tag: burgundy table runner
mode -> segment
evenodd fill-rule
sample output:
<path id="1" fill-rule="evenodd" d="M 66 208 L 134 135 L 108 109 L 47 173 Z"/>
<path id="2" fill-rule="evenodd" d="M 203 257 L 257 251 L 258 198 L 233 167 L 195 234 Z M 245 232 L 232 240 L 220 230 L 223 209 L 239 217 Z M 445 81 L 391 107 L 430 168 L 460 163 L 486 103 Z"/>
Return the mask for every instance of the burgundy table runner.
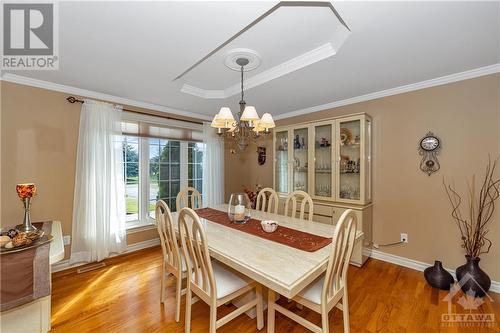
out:
<path id="1" fill-rule="evenodd" d="M 262 230 L 261 221 L 256 219 L 251 219 L 244 224 L 236 224 L 231 222 L 226 212 L 224 212 L 210 208 L 202 208 L 195 211 L 200 217 L 219 224 L 269 240 L 298 249 L 309 252 L 314 252 L 326 246 L 332 242 L 332 238 L 328 238 L 293 229 L 282 226 L 279 225 L 276 231 L 272 233 L 268 233 Z"/>
<path id="2" fill-rule="evenodd" d="M 27 249 L 23 251 L 2 254 L 0 261 L 0 311 L 4 311 L 32 301 L 36 299 L 50 295 L 50 271 L 49 256 L 50 242 L 37 247 Z M 51 234 L 52 222 L 33 223 L 38 229 L 42 228 L 46 234 Z"/>

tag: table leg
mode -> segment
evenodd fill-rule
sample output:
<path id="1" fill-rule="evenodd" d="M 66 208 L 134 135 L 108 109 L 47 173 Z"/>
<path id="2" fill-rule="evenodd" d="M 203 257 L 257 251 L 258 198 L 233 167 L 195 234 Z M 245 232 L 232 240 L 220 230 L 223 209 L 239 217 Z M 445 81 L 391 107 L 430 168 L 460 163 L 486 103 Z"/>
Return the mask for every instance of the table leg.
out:
<path id="1" fill-rule="evenodd" d="M 231 303 L 237 307 L 240 307 L 247 303 L 256 297 L 255 291 L 252 291 L 230 302 Z M 263 290 L 262 292 L 263 300 L 263 309 L 264 311 L 267 307 L 267 294 L 266 287 L 262 286 Z M 254 319 L 256 318 L 256 308 L 253 308 L 245 312 L 246 315 L 251 318 Z"/>
<path id="2" fill-rule="evenodd" d="M 276 299 L 276 294 L 273 290 L 269 288 L 268 291 L 268 313 L 267 328 L 267 332 L 270 333 L 274 333 L 275 327 L 275 310 L 274 306 Z"/>

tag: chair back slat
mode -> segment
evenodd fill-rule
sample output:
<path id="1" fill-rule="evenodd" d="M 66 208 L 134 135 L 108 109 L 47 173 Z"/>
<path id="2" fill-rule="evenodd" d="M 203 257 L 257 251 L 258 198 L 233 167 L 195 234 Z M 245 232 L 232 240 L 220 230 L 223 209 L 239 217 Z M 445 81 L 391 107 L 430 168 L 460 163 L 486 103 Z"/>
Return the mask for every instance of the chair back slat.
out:
<path id="1" fill-rule="evenodd" d="M 304 219 L 306 209 L 306 205 L 308 205 L 308 220 L 312 222 L 313 214 L 313 202 L 311 198 L 307 192 L 302 191 L 298 190 L 299 191 L 294 191 L 289 194 L 286 199 L 285 204 L 285 208 L 284 215 L 289 216 L 293 218 L 298 217 L 296 218 Z M 297 211 L 297 207 L 298 199 L 301 199 L 300 206 L 300 210 L 301 211 Z M 290 203 L 291 205 L 291 211 L 290 208 Z M 297 217 L 297 212 L 299 213 Z"/>
<path id="2" fill-rule="evenodd" d="M 187 207 L 194 209 L 202 208 L 202 197 L 199 191 L 195 188 L 191 187 L 187 187 L 178 193 L 176 199 L 176 208 L 179 212 L 182 208 Z"/>
<path id="3" fill-rule="evenodd" d="M 352 209 L 348 209 L 341 216 L 336 226 L 332 243 L 332 247 L 326 272 L 322 293 L 322 300 L 329 302 L 336 295 L 337 291 L 346 286 L 347 280 L 347 272 L 353 249 L 357 228 L 357 219 L 356 215 Z"/>
<path id="4" fill-rule="evenodd" d="M 198 216 L 195 211 L 187 207 L 183 207 L 179 213 L 179 230 L 181 242 L 181 248 L 186 259 L 186 263 L 188 275 L 188 279 L 199 288 L 206 293 L 207 297 L 216 297 L 216 285 L 212 266 L 208 249 L 206 234 Z"/>
<path id="5" fill-rule="evenodd" d="M 277 193 L 271 188 L 267 187 L 260 190 L 257 197 L 256 202 L 256 210 L 271 213 L 278 214 L 278 205 L 279 201 Z"/>
<path id="6" fill-rule="evenodd" d="M 173 225 L 173 221 L 170 210 L 168 206 L 163 200 L 159 200 L 156 205 L 155 209 L 155 213 L 157 228 L 160 238 L 164 261 L 172 267 L 180 270 L 182 262 L 181 261 L 181 254 L 180 250 L 178 246 L 177 239 Z"/>

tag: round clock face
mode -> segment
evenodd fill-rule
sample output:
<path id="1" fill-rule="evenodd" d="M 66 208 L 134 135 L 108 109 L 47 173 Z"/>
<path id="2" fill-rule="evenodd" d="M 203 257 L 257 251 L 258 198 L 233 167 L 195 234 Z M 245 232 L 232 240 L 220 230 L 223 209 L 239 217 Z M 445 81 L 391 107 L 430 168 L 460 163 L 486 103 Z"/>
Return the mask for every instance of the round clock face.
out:
<path id="1" fill-rule="evenodd" d="M 420 144 L 421 148 L 427 151 L 432 151 L 439 147 L 439 139 L 436 139 L 438 138 L 431 136 L 429 136 L 422 139 Z"/>

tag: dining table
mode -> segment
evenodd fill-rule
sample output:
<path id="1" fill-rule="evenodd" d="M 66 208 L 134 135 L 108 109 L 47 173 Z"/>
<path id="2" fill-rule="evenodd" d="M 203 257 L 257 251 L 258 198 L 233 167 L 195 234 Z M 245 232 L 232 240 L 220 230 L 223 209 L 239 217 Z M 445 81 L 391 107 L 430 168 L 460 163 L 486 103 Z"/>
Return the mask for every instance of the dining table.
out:
<path id="1" fill-rule="evenodd" d="M 232 228 L 222 224 L 200 217 L 201 222 L 206 232 L 209 252 L 211 257 L 254 280 L 264 286 L 288 298 L 292 298 L 322 274 L 326 269 L 331 250 L 331 243 L 317 250 L 310 252 Z M 333 238 L 335 226 L 256 210 L 250 210 L 251 218 L 259 220 L 272 220 L 277 222 L 279 226 L 293 229 L 315 235 L 329 238 Z M 228 204 L 221 204 L 209 207 L 222 212 L 227 212 Z M 172 214 L 175 228 L 178 229 L 178 212 Z"/>

